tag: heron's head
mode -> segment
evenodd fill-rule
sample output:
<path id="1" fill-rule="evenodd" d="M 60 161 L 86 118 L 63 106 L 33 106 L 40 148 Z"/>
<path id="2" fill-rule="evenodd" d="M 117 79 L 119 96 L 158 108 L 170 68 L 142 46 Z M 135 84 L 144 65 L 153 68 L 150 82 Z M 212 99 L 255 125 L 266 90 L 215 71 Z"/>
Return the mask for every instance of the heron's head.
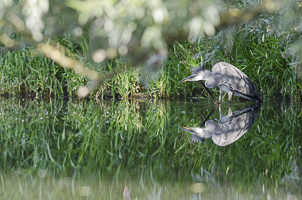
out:
<path id="1" fill-rule="evenodd" d="M 194 81 L 205 80 L 206 73 L 207 69 L 206 71 L 204 66 L 199 67 L 191 68 L 192 75 L 187 77 L 184 79 L 183 79 L 180 81 L 178 82 Z"/>
<path id="2" fill-rule="evenodd" d="M 212 132 L 207 129 L 208 128 L 192 127 L 179 127 L 182 129 L 188 132 L 196 135 L 202 138 L 208 138 L 212 136 Z"/>

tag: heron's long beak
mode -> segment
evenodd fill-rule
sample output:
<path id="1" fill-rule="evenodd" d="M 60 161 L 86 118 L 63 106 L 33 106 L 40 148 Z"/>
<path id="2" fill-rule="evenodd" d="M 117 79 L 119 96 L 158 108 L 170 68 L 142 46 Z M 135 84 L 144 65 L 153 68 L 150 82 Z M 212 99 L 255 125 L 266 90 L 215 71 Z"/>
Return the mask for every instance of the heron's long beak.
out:
<path id="1" fill-rule="evenodd" d="M 189 81 L 197 75 L 192 75 L 190 76 L 189 76 L 184 79 L 183 79 L 180 81 L 178 82 L 184 82 Z"/>
<path id="2" fill-rule="evenodd" d="M 185 127 L 181 127 L 180 125 L 180 128 L 190 133 L 195 134 L 197 134 L 189 128 Z"/>
<path id="3" fill-rule="evenodd" d="M 205 143 L 205 138 L 199 136 L 193 131 L 189 128 L 185 127 L 179 127 L 182 129 L 190 133 L 192 133 L 191 140 L 193 142 L 200 142 Z"/>

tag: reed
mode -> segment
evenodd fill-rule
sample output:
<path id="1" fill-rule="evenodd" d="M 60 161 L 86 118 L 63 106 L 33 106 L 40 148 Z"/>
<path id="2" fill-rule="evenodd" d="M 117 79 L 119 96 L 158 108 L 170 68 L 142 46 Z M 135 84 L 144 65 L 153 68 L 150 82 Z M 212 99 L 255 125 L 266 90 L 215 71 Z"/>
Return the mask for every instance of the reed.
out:
<path id="1" fill-rule="evenodd" d="M 90 98 L 103 98 L 109 94 L 115 98 L 132 98 L 138 94 L 151 98 L 166 98 L 193 97 L 208 98 L 207 94 L 203 93 L 203 89 L 198 83 L 179 83 L 180 80 L 191 74 L 190 68 L 201 64 L 201 57 L 207 69 L 211 69 L 213 64 L 220 61 L 229 62 L 247 74 L 266 98 L 271 98 L 277 95 L 287 96 L 299 100 L 302 92 L 301 79 L 297 74 L 295 68 L 289 65 L 292 57 L 285 57 L 286 49 L 290 41 L 286 39 L 287 35 L 274 36 L 261 33 L 239 31 L 234 37 L 232 46 L 228 48 L 221 46 L 218 36 L 205 38 L 201 43 L 192 43 L 188 41 L 183 41 L 175 44 L 169 48 L 169 56 L 161 71 L 161 77 L 148 85 L 144 85 L 140 80 L 144 79 L 141 72 L 141 67 L 137 66 L 131 70 L 125 70 L 113 77 L 100 84 L 97 90 L 91 93 Z M 6 53 L 0 61 L 0 75 L 1 79 L 0 83 L 2 95 L 30 94 L 35 95 L 53 95 L 58 96 L 62 95 L 75 96 L 78 88 L 88 83 L 85 77 L 78 75 L 69 69 L 65 69 L 59 66 L 54 62 L 42 56 L 37 54 L 29 46 L 25 48 Z M 97 71 L 103 74 L 109 73 L 113 69 L 119 68 L 123 69 L 124 65 L 122 59 L 113 59 L 101 64 L 94 63 L 90 58 L 88 44 L 88 38 L 83 37 L 76 41 L 70 36 L 66 35 L 66 38 L 55 41 L 67 47 L 66 55 L 73 58 L 77 58 L 89 68 Z M 214 95 L 218 95 L 218 88 L 213 89 Z"/>

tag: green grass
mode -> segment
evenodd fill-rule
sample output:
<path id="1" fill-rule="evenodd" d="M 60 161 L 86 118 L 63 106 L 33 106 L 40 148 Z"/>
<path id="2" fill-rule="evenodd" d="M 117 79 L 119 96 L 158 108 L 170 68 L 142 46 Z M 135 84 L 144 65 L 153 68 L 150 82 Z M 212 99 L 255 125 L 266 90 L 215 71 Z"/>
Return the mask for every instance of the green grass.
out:
<path id="1" fill-rule="evenodd" d="M 63 95 L 67 91 L 71 92 L 70 93 L 80 86 L 85 83 L 84 78 L 79 76 L 67 69 L 65 69 L 57 65 L 52 61 L 44 57 L 40 56 L 32 55 L 29 48 L 25 48 L 25 49 L 13 52 L 8 52 L 0 62 L 1 67 L 1 71 L 0 75 L 1 79 L 0 86 L 2 95 L 7 95 L 26 94 L 31 93 L 35 95 L 40 93 L 44 95 L 48 95 L 52 94 L 57 95 Z"/>
<path id="2" fill-rule="evenodd" d="M 203 61 L 206 61 L 206 68 L 211 70 L 212 65 L 220 61 L 228 62 L 237 67 L 250 77 L 255 84 L 259 92 L 262 91 L 266 98 L 271 98 L 278 94 L 285 96 L 290 96 L 296 99 L 300 99 L 302 91 L 300 82 L 301 80 L 296 73 L 294 68 L 289 65 L 291 58 L 285 56 L 285 51 L 290 42 L 285 35 L 275 36 L 266 35 L 262 33 L 240 31 L 234 37 L 232 47 L 227 49 L 222 46 L 218 36 L 211 38 L 204 39 L 201 44 L 194 44 L 187 41 L 176 43 L 169 48 L 169 56 L 162 69 L 162 76 L 147 87 L 141 82 L 142 77 L 141 68 L 134 68 L 130 70 L 125 70 L 118 74 L 114 77 L 103 82 L 91 95 L 92 98 L 96 97 L 103 98 L 109 94 L 115 98 L 127 98 L 135 97 L 136 94 L 142 94 L 150 98 L 175 98 L 202 95 L 200 96 L 208 98 L 208 94 L 203 93 L 203 88 L 197 83 L 179 83 L 180 80 L 190 75 L 190 68 L 201 64 L 201 59 L 194 56 L 198 54 L 202 56 Z M 3 55 L 0 61 L 0 75 L 1 79 L 0 84 L 2 91 L 0 91 L 2 95 L 14 95 L 23 93 L 36 95 L 38 94 L 59 96 L 65 94 L 73 97 L 79 87 L 88 83 L 86 78 L 76 74 L 71 70 L 60 67 L 55 62 L 35 53 L 31 48 L 27 47 L 21 50 L 17 50 Z M 122 61 L 118 59 L 113 59 L 102 65 L 94 63 L 90 58 L 90 52 L 88 46 L 89 40 L 83 37 L 77 40 L 67 35 L 66 38 L 55 41 L 69 48 L 65 54 L 73 58 L 77 58 L 87 67 L 96 70 L 102 74 L 106 74 L 114 69 L 119 68 L 123 69 L 124 65 Z M 218 97 L 218 88 L 212 90 Z"/>
<path id="3" fill-rule="evenodd" d="M 177 65 L 177 60 L 181 62 L 180 68 L 186 68 L 186 71 L 182 71 L 178 74 L 182 74 L 179 80 L 190 75 L 189 67 L 197 66 L 200 61 L 199 59 L 192 60 L 192 56 L 193 56 L 200 52 L 205 52 L 201 55 L 206 55 L 206 51 L 213 53 L 203 57 L 203 60 L 209 60 L 210 62 L 205 67 L 210 70 L 215 63 L 222 61 L 224 61 L 232 64 L 248 75 L 255 84 L 259 92 L 262 91 L 265 97 L 269 98 L 281 93 L 284 96 L 291 96 L 300 99 L 302 88 L 298 85 L 301 80 L 295 72 L 294 68 L 289 66 L 289 58 L 285 59 L 283 54 L 285 46 L 283 37 L 264 36 L 264 41 L 260 40 L 259 34 L 249 33 L 238 33 L 234 38 L 232 50 L 227 51 L 222 48 L 215 48 L 216 45 L 218 47 L 220 43 L 215 41 L 214 39 L 205 40 L 205 47 L 187 43 L 186 46 L 179 44 L 174 49 L 173 55 L 169 56 L 176 61 L 172 64 Z M 192 96 L 199 92 L 201 87 L 195 83 L 185 83 L 188 85 L 181 86 L 185 95 Z M 174 87 L 180 87 L 178 83 Z M 214 91 L 219 92 L 216 88 Z M 173 77 L 177 77 L 176 73 Z M 212 44 L 209 42 L 215 42 Z"/>

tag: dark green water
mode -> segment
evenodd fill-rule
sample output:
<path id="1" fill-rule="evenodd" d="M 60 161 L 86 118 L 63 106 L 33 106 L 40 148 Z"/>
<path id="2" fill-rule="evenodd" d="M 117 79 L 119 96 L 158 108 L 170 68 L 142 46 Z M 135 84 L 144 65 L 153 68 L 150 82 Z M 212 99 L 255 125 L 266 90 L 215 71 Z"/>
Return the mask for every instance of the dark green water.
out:
<path id="1" fill-rule="evenodd" d="M 46 99 L 16 99 L 3 99 L 0 108 L 0 199 L 131 199 L 171 199 L 301 199 L 301 176 L 302 170 L 301 139 L 302 135 L 301 124 L 302 112 L 301 103 L 265 102 L 259 107 L 250 109 L 253 103 L 245 103 L 233 102 L 230 114 L 228 103 L 221 106 L 221 114 L 211 101 L 96 101 Z M 219 127 L 214 135 L 212 133 L 205 138 L 194 140 L 203 142 L 191 142 L 191 134 L 180 127 L 210 127 L 215 124 Z M 226 129 L 230 133 L 221 133 Z M 208 122 L 204 123 L 206 117 Z"/>

